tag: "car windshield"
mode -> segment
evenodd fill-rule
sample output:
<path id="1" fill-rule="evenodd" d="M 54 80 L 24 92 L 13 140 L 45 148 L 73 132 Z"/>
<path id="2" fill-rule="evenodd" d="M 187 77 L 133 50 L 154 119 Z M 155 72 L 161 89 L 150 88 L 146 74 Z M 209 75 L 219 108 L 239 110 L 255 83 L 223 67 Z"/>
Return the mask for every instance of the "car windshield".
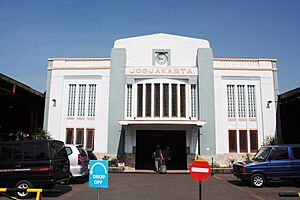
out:
<path id="1" fill-rule="evenodd" d="M 258 161 L 259 160 L 266 160 L 267 157 L 269 153 L 272 148 L 270 147 L 262 147 L 256 154 L 253 159 L 254 160 Z"/>

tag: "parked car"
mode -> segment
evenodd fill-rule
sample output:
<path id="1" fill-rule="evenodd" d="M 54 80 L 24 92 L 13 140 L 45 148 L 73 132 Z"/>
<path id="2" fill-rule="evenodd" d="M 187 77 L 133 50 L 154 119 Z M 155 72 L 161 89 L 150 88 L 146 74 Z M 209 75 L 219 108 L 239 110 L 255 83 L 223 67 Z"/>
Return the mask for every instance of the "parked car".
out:
<path id="1" fill-rule="evenodd" d="M 35 187 L 36 188 L 48 188 L 56 184 L 70 179 L 69 172 L 70 169 L 69 164 L 69 160 L 63 142 L 55 140 L 24 140 L 22 141 L 0 142 L 0 187 L 12 187 L 24 189 Z M 28 198 L 31 193 L 23 192 L 17 192 L 16 195 L 21 198 Z"/>
<path id="2" fill-rule="evenodd" d="M 252 160 L 242 162 L 238 162 L 233 165 L 233 174 L 244 182 L 250 182 L 253 187 L 263 187 L 267 181 L 276 180 L 284 180 L 288 179 L 293 180 L 300 180 L 300 144 L 296 144 L 292 145 L 281 145 L 262 147 L 256 154 Z"/>
<path id="3" fill-rule="evenodd" d="M 65 144 L 66 148 L 67 154 L 69 158 L 70 162 L 70 171 L 72 178 L 82 177 L 88 175 L 88 166 L 89 162 L 88 155 L 84 148 L 83 149 L 83 145 L 81 145 Z"/>

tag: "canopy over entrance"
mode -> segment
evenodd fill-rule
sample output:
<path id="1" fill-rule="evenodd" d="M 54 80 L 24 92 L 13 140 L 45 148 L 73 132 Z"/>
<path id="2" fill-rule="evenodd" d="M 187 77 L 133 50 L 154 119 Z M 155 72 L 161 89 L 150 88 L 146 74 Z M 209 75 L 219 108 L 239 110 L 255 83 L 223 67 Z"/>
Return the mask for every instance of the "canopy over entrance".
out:
<path id="1" fill-rule="evenodd" d="M 200 120 L 119 120 L 119 124 L 124 126 L 131 125 L 192 125 L 201 127 L 202 126 L 206 124 L 206 121 Z"/>

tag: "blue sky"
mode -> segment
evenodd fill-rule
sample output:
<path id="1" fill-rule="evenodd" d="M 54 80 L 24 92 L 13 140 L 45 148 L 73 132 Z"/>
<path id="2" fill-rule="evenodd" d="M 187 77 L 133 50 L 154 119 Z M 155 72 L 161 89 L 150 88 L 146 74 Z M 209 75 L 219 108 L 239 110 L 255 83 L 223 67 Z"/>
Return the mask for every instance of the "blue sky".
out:
<path id="1" fill-rule="evenodd" d="M 47 61 L 48 57 L 109 57 L 113 43 L 116 39 L 155 33 L 168 33 L 206 39 L 210 41 L 215 57 L 269 57 L 278 59 L 278 72 L 280 93 L 300 86 L 300 66 L 298 60 L 300 56 L 300 0 L 183 0 L 154 0 L 148 1 L 136 0 L 8 0 L 0 0 L 0 72 L 26 84 L 44 93 L 46 87 Z"/>

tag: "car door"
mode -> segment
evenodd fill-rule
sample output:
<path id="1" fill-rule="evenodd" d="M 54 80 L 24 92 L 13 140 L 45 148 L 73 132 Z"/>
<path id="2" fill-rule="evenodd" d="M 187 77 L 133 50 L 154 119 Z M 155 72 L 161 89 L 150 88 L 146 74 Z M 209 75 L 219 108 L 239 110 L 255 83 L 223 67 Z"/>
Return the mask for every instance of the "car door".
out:
<path id="1" fill-rule="evenodd" d="M 293 172 L 293 176 L 300 178 L 300 146 L 296 147 L 292 147 L 291 150 L 293 155 L 292 164 Z"/>
<path id="2" fill-rule="evenodd" d="M 52 141 L 48 144 L 50 145 L 50 150 L 53 168 L 53 176 L 56 181 L 61 181 L 59 180 L 65 179 L 69 177 L 70 166 L 69 165 L 69 161 L 66 150 L 63 143 L 58 141 Z"/>
<path id="3" fill-rule="evenodd" d="M 288 148 L 289 147 L 274 147 L 271 152 L 268 158 L 267 167 L 268 167 L 267 172 L 267 174 L 268 178 L 277 179 L 281 179 L 290 177 L 293 174 L 292 169 L 292 164 L 289 153 Z"/>
<path id="4" fill-rule="evenodd" d="M 20 160 L 22 156 L 22 152 L 21 145 L 19 144 L 10 144 L 9 143 L 1 145 L 0 164 L 0 184 L 2 187 L 5 186 L 12 186 L 17 179 L 22 175 L 23 171 L 21 167 Z"/>

